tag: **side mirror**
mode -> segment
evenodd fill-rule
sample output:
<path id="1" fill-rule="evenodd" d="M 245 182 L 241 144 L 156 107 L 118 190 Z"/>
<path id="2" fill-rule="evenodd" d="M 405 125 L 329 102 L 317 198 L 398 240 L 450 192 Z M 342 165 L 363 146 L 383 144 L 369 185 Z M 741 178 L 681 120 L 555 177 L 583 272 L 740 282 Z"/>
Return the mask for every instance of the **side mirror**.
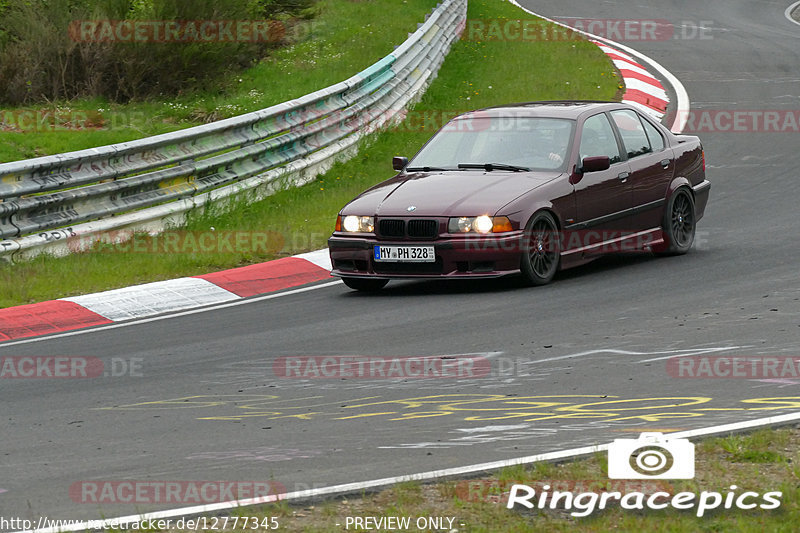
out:
<path id="1" fill-rule="evenodd" d="M 610 158 L 606 156 L 585 157 L 582 161 L 580 170 L 584 173 L 591 172 L 596 172 L 606 170 L 610 168 Z"/>
<path id="2" fill-rule="evenodd" d="M 408 162 L 408 158 L 406 157 L 394 156 L 392 159 L 392 165 L 393 169 L 397 171 L 401 171 L 407 166 Z"/>

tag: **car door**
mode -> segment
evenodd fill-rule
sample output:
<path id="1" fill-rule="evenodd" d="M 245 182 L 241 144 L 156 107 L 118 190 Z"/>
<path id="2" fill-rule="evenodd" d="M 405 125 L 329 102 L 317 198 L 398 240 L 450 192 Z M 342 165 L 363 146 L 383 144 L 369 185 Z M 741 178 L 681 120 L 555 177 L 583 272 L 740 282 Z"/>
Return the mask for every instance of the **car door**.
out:
<path id="1" fill-rule="evenodd" d="M 607 170 L 592 172 L 584 172 L 574 186 L 576 206 L 576 218 L 570 229 L 577 230 L 579 241 L 575 242 L 575 232 L 568 236 L 573 241 L 566 248 L 575 248 L 576 244 L 586 249 L 587 254 L 592 251 L 592 247 L 603 241 L 616 238 L 621 234 L 630 233 L 631 219 L 630 209 L 632 201 L 630 182 L 630 168 L 621 153 L 619 144 L 607 113 L 600 113 L 586 118 L 579 134 L 579 166 L 585 157 L 608 156 L 611 164 Z"/>
<path id="2" fill-rule="evenodd" d="M 631 228 L 636 231 L 643 231 L 661 226 L 667 188 L 673 176 L 675 167 L 671 150 L 667 148 L 663 136 L 653 124 L 633 110 L 615 110 L 610 113 L 621 138 L 627 156 L 631 174 L 629 181 L 631 187 L 633 211 L 631 221 Z"/>

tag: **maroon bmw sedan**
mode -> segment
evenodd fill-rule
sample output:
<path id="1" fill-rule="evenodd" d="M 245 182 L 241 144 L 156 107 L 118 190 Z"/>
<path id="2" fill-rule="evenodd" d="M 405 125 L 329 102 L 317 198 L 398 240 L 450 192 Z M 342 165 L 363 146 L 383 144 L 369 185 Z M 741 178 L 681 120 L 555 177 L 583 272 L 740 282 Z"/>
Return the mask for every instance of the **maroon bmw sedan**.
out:
<path id="1" fill-rule="evenodd" d="M 661 124 L 631 105 L 608 102 L 561 101 L 524 103 L 476 110 L 456 117 L 435 134 L 410 162 L 402 156 L 392 159 L 397 175 L 365 191 L 343 208 L 337 217 L 335 231 L 328 241 L 334 276 L 340 276 L 346 285 L 357 290 L 378 290 L 391 279 L 440 278 L 484 278 L 520 274 L 528 285 L 548 284 L 558 270 L 580 265 L 604 254 L 626 252 L 684 254 L 692 247 L 697 222 L 703 215 L 711 187 L 705 176 L 704 150 L 698 137 L 672 134 Z"/>

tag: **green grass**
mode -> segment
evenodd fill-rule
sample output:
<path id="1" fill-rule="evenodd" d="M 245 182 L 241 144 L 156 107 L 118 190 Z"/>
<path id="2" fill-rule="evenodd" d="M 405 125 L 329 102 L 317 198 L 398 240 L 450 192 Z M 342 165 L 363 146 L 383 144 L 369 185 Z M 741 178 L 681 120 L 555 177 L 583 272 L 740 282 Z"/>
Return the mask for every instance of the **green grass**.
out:
<path id="1" fill-rule="evenodd" d="M 696 507 L 688 510 L 625 510 L 612 504 L 585 517 L 574 517 L 564 508 L 527 510 L 519 506 L 512 510 L 506 509 L 509 487 L 514 483 L 528 484 L 539 490 L 544 483 L 560 484 L 562 491 L 573 490 L 577 493 L 589 490 L 618 490 L 624 493 L 642 490 L 642 484 L 626 486 L 620 480 L 616 486 L 608 480 L 605 452 L 584 460 L 555 464 L 545 463 L 507 468 L 494 475 L 471 480 L 453 480 L 430 484 L 406 483 L 371 494 L 341 498 L 307 506 L 281 504 L 239 510 L 251 516 L 277 516 L 282 530 L 293 532 L 342 532 L 346 517 L 365 516 L 378 517 L 454 517 L 457 531 L 470 532 L 514 533 L 525 531 L 594 533 L 607 531 L 669 533 L 702 532 L 733 532 L 752 533 L 795 532 L 800 518 L 800 469 L 792 465 L 800 459 L 800 429 L 762 430 L 750 434 L 704 440 L 696 445 L 696 474 L 693 480 L 644 481 L 653 484 L 650 491 L 664 490 L 670 493 L 712 491 L 726 495 L 734 484 L 736 496 L 750 490 L 761 495 L 767 492 L 782 491 L 781 506 L 773 510 L 710 509 L 703 517 L 696 517 Z M 783 459 L 768 463 L 749 460 L 750 454 L 740 457 L 731 456 L 730 449 L 740 449 L 769 454 Z"/>
<path id="2" fill-rule="evenodd" d="M 597 47 L 585 41 L 478 41 L 462 40 L 455 42 L 438 76 L 414 110 L 412 120 L 376 135 L 349 162 L 337 164 L 309 185 L 279 192 L 264 201 L 249 205 L 238 204 L 234 210 L 191 216 L 186 230 L 198 232 L 211 231 L 268 232 L 282 236 L 283 249 L 265 252 L 245 250 L 234 253 L 198 253 L 164 254 L 115 252 L 107 247 L 103 253 L 82 253 L 58 259 L 43 256 L 27 263 L 0 266 L 0 285 L 6 288 L 0 296 L 0 306 L 8 306 L 97 291 L 139 283 L 197 274 L 264 261 L 325 247 L 337 213 L 342 206 L 367 187 L 392 176 L 391 157 L 395 155 L 412 156 L 441 124 L 440 117 L 480 107 L 513 102 L 555 99 L 615 99 L 619 88 L 613 66 Z M 519 18 L 527 15 L 502 0 L 470 0 L 468 16 L 473 19 Z M 339 9 L 352 8 L 380 11 L 387 9 L 384 2 L 342 2 L 330 3 Z M 360 63 L 352 63 L 352 73 L 377 59 L 381 54 L 374 54 Z M 343 21 L 339 33 L 346 34 L 359 26 L 355 18 L 347 30 Z M 405 26 L 394 41 L 401 42 L 409 28 Z M 418 119 L 420 115 L 437 118 L 427 123 Z M 320 76 L 318 87 L 326 85 Z M 305 53 L 295 60 L 305 60 Z M 279 99 L 292 93 L 286 92 Z"/>
<path id="3" fill-rule="evenodd" d="M 376 2 L 354 2 L 347 0 L 322 0 L 317 6 L 315 19 L 294 21 L 288 35 L 296 41 L 291 45 L 276 50 L 253 67 L 204 91 L 187 94 L 165 101 L 142 101 L 119 105 L 95 98 L 20 109 L 0 108 L 0 120 L 7 125 L 0 128 L 0 161 L 5 162 L 111 144 L 176 130 L 257 110 L 306 94 L 348 78 L 391 52 L 436 4 L 436 0 L 380 0 Z M 43 124 L 30 123 L 26 112 L 50 113 Z"/>

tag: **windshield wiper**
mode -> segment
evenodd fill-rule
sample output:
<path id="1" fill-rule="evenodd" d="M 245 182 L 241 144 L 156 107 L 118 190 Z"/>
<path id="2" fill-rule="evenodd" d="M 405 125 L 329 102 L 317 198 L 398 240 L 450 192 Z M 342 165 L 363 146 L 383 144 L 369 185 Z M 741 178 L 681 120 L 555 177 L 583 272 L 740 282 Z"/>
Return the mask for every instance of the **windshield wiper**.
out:
<path id="1" fill-rule="evenodd" d="M 420 167 L 408 167 L 404 170 L 413 172 L 416 171 L 428 172 L 435 171 L 442 171 L 457 170 L 453 168 L 440 167 L 432 166 L 422 166 Z"/>
<path id="2" fill-rule="evenodd" d="M 526 167 L 519 166 L 500 163 L 484 163 L 482 164 L 459 164 L 458 167 L 460 169 L 483 169 L 489 172 L 496 170 L 505 170 L 518 172 L 521 171 L 530 171 L 530 168 Z"/>

